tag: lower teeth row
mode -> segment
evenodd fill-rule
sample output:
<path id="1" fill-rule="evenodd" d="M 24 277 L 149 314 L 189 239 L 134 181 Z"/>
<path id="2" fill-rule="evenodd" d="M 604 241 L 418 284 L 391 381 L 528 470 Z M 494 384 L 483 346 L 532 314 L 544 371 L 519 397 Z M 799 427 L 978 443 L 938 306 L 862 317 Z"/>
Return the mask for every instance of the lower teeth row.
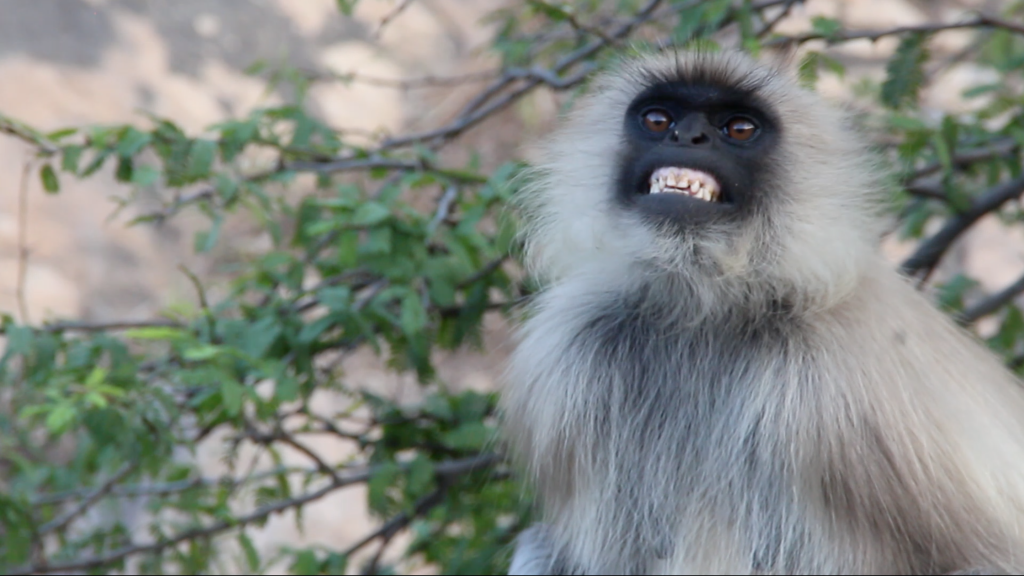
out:
<path id="1" fill-rule="evenodd" d="M 651 193 L 661 193 L 667 190 L 676 190 L 682 193 L 695 197 L 703 198 L 710 200 L 717 196 L 709 190 L 703 191 L 698 189 L 696 190 L 689 188 L 663 187 L 658 187 L 656 188 L 652 188 Z"/>

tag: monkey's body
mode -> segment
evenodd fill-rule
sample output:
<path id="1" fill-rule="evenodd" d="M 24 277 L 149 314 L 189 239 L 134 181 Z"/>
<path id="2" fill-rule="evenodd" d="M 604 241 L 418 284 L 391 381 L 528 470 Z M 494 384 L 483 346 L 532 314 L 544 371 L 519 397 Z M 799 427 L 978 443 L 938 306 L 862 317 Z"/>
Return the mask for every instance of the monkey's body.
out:
<path id="1" fill-rule="evenodd" d="M 891 271 L 879 269 L 844 303 L 816 314 L 796 315 L 782 308 L 758 319 L 737 315 L 688 326 L 676 303 L 651 301 L 643 288 L 566 283 L 545 296 L 521 343 L 532 364 L 525 381 L 537 387 L 557 385 L 569 391 L 557 401 L 535 389 L 524 389 L 520 413 L 565 424 L 542 447 L 552 453 L 534 469 L 562 570 L 592 574 L 664 573 L 939 574 L 975 566 L 997 566 L 1014 572 L 1024 567 L 1021 521 L 1024 517 L 1022 423 L 1024 400 L 1015 381 Z M 548 310 L 546 303 L 570 296 L 579 304 L 571 309 Z M 889 300 L 866 301 L 880 289 L 883 283 Z"/>
<path id="2" fill-rule="evenodd" d="M 792 155 L 794 133 L 809 145 L 804 162 L 833 158 L 814 174 L 778 175 L 769 192 L 780 195 L 788 213 L 762 206 L 737 229 L 728 217 L 671 231 L 630 214 L 616 215 L 599 195 L 588 208 L 578 203 L 601 182 L 615 181 L 615 166 L 601 167 L 600 159 L 620 143 L 568 143 L 566 130 L 549 147 L 548 171 L 528 197 L 532 259 L 550 281 L 523 327 L 503 399 L 508 439 L 535 482 L 544 514 L 544 536 L 517 549 L 518 573 L 683 574 L 687 573 L 892 574 L 944 573 L 984 566 L 1013 573 L 1024 570 L 1024 392 L 999 361 L 916 292 L 878 255 L 875 217 L 868 206 L 873 183 L 857 144 L 815 132 L 817 126 L 840 126 L 824 107 L 739 57 L 729 55 L 643 63 L 657 74 L 707 81 L 711 74 L 762 75 L 760 88 L 786 96 L 779 106 L 805 111 L 808 123 L 782 132 L 772 154 Z M 639 90 L 606 84 L 575 119 L 597 121 L 601 106 L 621 106 Z M 574 176 L 561 173 L 554 164 L 576 160 Z"/>

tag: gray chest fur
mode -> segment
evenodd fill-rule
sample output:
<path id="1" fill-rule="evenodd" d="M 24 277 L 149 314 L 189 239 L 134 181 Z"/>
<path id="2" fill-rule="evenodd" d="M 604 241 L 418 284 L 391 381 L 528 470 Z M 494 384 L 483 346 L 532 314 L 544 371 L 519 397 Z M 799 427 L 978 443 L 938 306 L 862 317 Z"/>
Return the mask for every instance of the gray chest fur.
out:
<path id="1" fill-rule="evenodd" d="M 593 521 L 583 522 L 573 504 L 552 507 L 564 515 L 563 526 L 576 525 L 577 534 L 563 534 L 566 570 L 587 573 L 650 573 L 653 564 L 677 555 L 679 541 L 699 542 L 705 535 L 693 533 L 703 522 L 731 527 L 731 534 L 756 569 L 780 569 L 786 564 L 786 549 L 795 552 L 798 542 L 784 543 L 794 529 L 771 525 L 773 520 L 792 516 L 784 440 L 776 428 L 781 391 L 792 388 L 790 365 L 792 322 L 781 312 L 756 321 L 729 320 L 691 324 L 675 319 L 669 310 L 637 299 L 608 305 L 603 312 L 581 323 L 560 358 L 569 368 L 555 373 L 573 375 L 551 385 L 570 387 L 563 432 L 581 472 L 569 479 L 576 506 L 597 504 L 600 509 L 584 514 Z M 556 461 L 548 474 L 563 474 Z"/>

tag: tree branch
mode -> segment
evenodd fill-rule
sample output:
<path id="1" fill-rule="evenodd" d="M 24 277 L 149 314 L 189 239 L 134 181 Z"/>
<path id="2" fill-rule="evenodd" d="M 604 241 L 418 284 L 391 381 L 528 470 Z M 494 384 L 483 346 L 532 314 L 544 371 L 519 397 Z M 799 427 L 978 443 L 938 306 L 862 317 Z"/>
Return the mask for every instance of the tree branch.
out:
<path id="1" fill-rule="evenodd" d="M 957 23 L 935 24 L 928 24 L 912 26 L 904 26 L 881 30 L 842 30 L 830 35 L 815 32 L 792 36 L 777 37 L 766 41 L 765 45 L 789 44 L 794 43 L 801 44 L 813 40 L 824 40 L 829 44 L 862 39 L 868 39 L 874 42 L 883 37 L 915 33 L 935 33 L 957 29 L 986 27 L 1003 29 L 1020 34 L 1024 34 L 1024 26 L 986 15 L 980 15 L 972 19 Z"/>
<path id="2" fill-rule="evenodd" d="M 1020 145 L 1011 137 L 995 139 L 983 146 L 963 150 L 955 154 L 952 159 L 953 168 L 963 169 L 975 163 L 1002 157 L 1007 157 L 1020 151 Z M 911 174 L 907 181 L 911 183 L 937 173 L 943 169 L 943 164 L 939 162 L 934 162 L 916 170 Z"/>
<path id="3" fill-rule="evenodd" d="M 478 108 L 481 104 L 474 102 L 469 105 L 458 118 L 446 126 L 433 130 L 385 140 L 381 145 L 382 149 L 398 148 L 418 143 L 437 140 L 445 140 L 461 133 L 474 126 L 482 120 L 503 109 L 542 83 L 547 83 L 558 89 L 565 89 L 581 82 L 591 70 L 588 65 L 569 78 L 562 78 L 561 74 L 593 55 L 613 41 L 619 40 L 627 35 L 635 28 L 650 18 L 662 0 L 648 0 L 647 4 L 638 11 L 634 17 L 605 36 L 593 41 L 560 59 L 551 69 L 542 72 L 538 69 L 532 69 L 533 75 L 524 84 L 485 106 Z M 502 88 L 511 84 L 514 79 L 506 75 L 484 90 L 484 93 L 495 93 Z"/>
<path id="4" fill-rule="evenodd" d="M 138 554 L 157 553 L 183 542 L 215 536 L 230 529 L 242 527 L 318 500 L 343 487 L 366 482 L 372 477 L 374 470 L 369 470 L 363 473 L 356 474 L 333 481 L 321 489 L 261 507 L 250 513 L 231 520 L 218 521 L 208 526 L 184 531 L 172 537 L 145 544 L 130 544 L 102 555 L 60 563 L 31 565 L 16 567 L 8 573 L 12 576 L 21 576 L 88 571 L 108 566 Z M 483 454 L 478 456 L 438 464 L 435 468 L 435 476 L 440 479 L 452 477 L 491 467 L 501 460 L 497 454 Z"/>
<path id="5" fill-rule="evenodd" d="M 911 276 L 920 272 L 934 268 L 947 250 L 955 241 L 962 234 L 983 216 L 998 209 L 1007 202 L 1024 194 L 1024 177 L 1019 177 L 996 186 L 974 199 L 968 210 L 949 219 L 937 233 L 923 242 L 912 255 L 903 262 L 900 268 L 903 273 Z"/>
<path id="6" fill-rule="evenodd" d="M 137 464 L 131 463 L 126 465 L 76 506 L 65 514 L 41 526 L 36 533 L 40 536 L 63 530 L 74 521 L 85 513 L 113 490 L 115 486 L 136 469 Z"/>
<path id="7" fill-rule="evenodd" d="M 968 325 L 973 323 L 979 319 L 996 312 L 1016 297 L 1024 292 L 1024 275 L 1012 284 L 1000 291 L 976 302 L 972 305 L 966 308 L 956 318 L 961 325 Z"/>

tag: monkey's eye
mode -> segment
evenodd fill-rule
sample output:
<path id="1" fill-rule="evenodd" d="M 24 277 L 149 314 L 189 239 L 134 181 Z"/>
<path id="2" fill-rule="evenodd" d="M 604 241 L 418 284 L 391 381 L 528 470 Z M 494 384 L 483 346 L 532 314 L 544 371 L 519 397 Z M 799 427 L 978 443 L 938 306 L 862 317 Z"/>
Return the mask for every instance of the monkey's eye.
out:
<path id="1" fill-rule="evenodd" d="M 660 109 L 653 109 L 644 113 L 643 118 L 643 122 L 645 127 L 652 132 L 658 133 L 666 131 L 672 125 L 672 119 L 667 111 Z"/>
<path id="2" fill-rule="evenodd" d="M 734 117 L 727 122 L 723 128 L 723 132 L 731 139 L 739 141 L 746 141 L 752 138 L 757 133 L 757 126 L 750 119 L 743 117 Z"/>

